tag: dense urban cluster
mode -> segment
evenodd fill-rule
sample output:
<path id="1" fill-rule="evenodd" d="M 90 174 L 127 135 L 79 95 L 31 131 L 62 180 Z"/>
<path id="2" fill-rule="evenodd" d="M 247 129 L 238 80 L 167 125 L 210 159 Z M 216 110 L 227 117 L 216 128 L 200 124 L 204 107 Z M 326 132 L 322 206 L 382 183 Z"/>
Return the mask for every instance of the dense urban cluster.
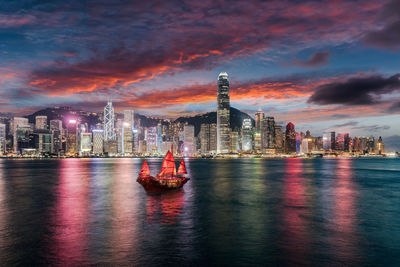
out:
<path id="1" fill-rule="evenodd" d="M 218 77 L 217 102 L 217 118 L 216 123 L 202 123 L 196 135 L 195 126 L 184 122 L 161 119 L 153 126 L 144 126 L 133 110 L 124 110 L 122 116 L 116 116 L 112 102 L 109 100 L 102 113 L 93 113 L 100 121 L 93 125 L 82 121 L 78 112 L 73 116 L 49 120 L 47 116 L 40 115 L 34 118 L 34 123 L 30 123 L 28 118 L 22 117 L 1 118 L 0 129 L 0 155 L 5 156 L 121 156 L 161 156 L 173 148 L 174 154 L 184 156 L 212 157 L 217 156 L 227 157 L 276 156 L 302 156 L 373 155 L 385 155 L 384 145 L 381 137 L 350 137 L 349 133 L 342 133 L 328 132 L 316 137 L 312 136 L 310 131 L 302 132 L 296 132 L 294 123 L 289 122 L 284 129 L 276 123 L 274 117 L 266 117 L 263 111 L 256 112 L 255 119 L 249 118 L 244 118 L 240 129 L 232 129 L 230 122 L 229 78 L 227 73 L 223 72 Z"/>

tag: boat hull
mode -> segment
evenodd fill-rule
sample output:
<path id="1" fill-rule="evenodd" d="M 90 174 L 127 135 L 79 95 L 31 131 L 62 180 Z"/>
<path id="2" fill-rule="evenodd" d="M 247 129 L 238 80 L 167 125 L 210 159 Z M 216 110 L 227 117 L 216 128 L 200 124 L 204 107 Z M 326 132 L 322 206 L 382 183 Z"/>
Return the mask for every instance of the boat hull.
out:
<path id="1" fill-rule="evenodd" d="M 183 186 L 190 178 L 184 177 L 180 177 L 162 178 L 149 176 L 143 177 L 138 176 L 140 177 L 137 178 L 137 182 L 141 184 L 147 192 L 148 191 L 153 191 L 157 192 L 162 191 L 176 190 L 182 188 Z"/>

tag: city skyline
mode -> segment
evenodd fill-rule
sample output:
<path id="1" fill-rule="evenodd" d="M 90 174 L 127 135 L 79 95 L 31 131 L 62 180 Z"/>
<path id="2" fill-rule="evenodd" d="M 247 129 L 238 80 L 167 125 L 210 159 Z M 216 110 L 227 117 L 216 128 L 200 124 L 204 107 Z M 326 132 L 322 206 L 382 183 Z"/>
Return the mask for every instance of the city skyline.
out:
<path id="1" fill-rule="evenodd" d="M 212 2 L 196 3 L 170 1 L 163 3 L 131 3 L 123 1 L 116 3 L 99 2 L 89 6 L 74 0 L 67 3 L 62 1 L 42 2 L 19 1 L 2 3 L 0 10 L 0 97 L 0 112 L 12 112 L 22 116 L 48 106 L 70 106 L 95 111 L 102 109 L 109 98 L 113 100 L 117 112 L 131 108 L 145 115 L 176 117 L 212 111 L 216 110 L 215 79 L 218 73 L 227 72 L 230 77 L 230 105 L 253 116 L 260 109 L 279 120 L 283 126 L 292 120 L 298 127 L 320 133 L 334 128 L 360 135 L 371 131 L 374 135 L 399 139 L 400 124 L 392 122 L 400 120 L 398 99 L 400 86 L 398 70 L 400 41 L 393 34 L 400 18 L 398 1 L 313 1 L 291 2 L 272 1 L 268 2 L 250 1 L 245 4 L 238 2 Z"/>

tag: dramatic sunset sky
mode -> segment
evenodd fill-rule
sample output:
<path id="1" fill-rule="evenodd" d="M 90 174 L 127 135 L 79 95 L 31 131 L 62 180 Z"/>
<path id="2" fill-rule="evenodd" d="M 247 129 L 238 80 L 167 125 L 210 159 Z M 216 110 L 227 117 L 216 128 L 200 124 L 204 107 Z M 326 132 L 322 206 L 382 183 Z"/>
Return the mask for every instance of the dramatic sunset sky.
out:
<path id="1" fill-rule="evenodd" d="M 54 1 L 4 1 L 0 1 L 0 111 L 26 115 L 41 108 L 57 105 L 65 105 L 92 111 L 100 111 L 109 97 L 118 111 L 128 108 L 137 110 L 141 113 L 164 116 L 178 116 L 216 110 L 216 84 L 219 71 L 229 72 L 231 86 L 231 106 L 253 115 L 259 108 L 281 123 L 294 122 L 297 129 L 318 134 L 325 130 L 334 129 L 355 135 L 396 136 L 400 130 L 400 1 L 372 1 L 368 0 L 350 1 L 281 1 L 222 1 L 216 0 L 186 1 L 182 0 L 140 1 Z"/>

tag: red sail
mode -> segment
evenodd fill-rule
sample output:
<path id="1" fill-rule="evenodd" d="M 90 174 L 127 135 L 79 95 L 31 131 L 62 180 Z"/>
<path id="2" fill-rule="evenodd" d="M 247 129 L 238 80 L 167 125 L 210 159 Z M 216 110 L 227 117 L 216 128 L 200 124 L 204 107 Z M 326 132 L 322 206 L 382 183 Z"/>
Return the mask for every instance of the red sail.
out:
<path id="1" fill-rule="evenodd" d="M 176 175 L 176 171 L 175 160 L 173 157 L 172 153 L 169 151 L 168 151 L 162 162 L 161 171 L 158 175 L 159 176 L 166 176 L 168 177 Z"/>
<path id="2" fill-rule="evenodd" d="M 187 174 L 186 168 L 185 165 L 184 159 L 182 159 L 178 168 L 177 174 L 180 175 Z"/>
<path id="3" fill-rule="evenodd" d="M 144 159 L 141 170 L 139 174 L 139 176 L 145 177 L 146 176 L 150 176 L 150 170 L 148 165 L 146 161 Z"/>

